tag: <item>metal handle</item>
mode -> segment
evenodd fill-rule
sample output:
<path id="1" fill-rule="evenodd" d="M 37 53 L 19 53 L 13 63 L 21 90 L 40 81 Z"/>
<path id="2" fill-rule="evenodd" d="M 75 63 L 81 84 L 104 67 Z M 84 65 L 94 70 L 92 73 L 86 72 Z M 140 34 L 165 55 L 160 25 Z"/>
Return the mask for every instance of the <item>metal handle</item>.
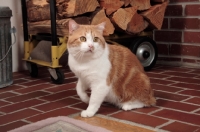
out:
<path id="1" fill-rule="evenodd" d="M 28 30 L 27 17 L 27 11 L 26 0 L 21 0 L 22 15 L 23 26 L 24 40 L 24 41 L 28 41 Z"/>
<path id="2" fill-rule="evenodd" d="M 56 24 L 56 9 L 55 4 L 56 6 L 55 0 L 50 0 L 50 9 L 51 23 L 51 30 L 52 42 L 52 46 L 57 46 L 57 39 Z"/>

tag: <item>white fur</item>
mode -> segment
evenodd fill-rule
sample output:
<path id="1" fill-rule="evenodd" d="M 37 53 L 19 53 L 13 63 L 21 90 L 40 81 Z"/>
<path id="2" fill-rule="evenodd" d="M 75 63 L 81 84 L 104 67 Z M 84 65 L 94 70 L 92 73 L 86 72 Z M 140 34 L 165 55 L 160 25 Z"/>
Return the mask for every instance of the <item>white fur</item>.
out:
<path id="1" fill-rule="evenodd" d="M 144 103 L 140 102 L 142 101 L 136 100 L 134 101 L 126 102 L 122 104 L 122 109 L 126 111 L 129 110 L 140 108 L 143 108 L 144 107 Z"/>
<path id="2" fill-rule="evenodd" d="M 92 42 L 92 39 L 90 34 L 86 34 L 87 42 L 82 43 L 80 47 L 70 48 L 68 49 L 70 54 L 69 55 L 69 60 L 68 65 L 69 63 L 70 68 L 75 74 L 78 78 L 78 82 L 76 87 L 77 93 L 82 101 L 89 104 L 88 108 L 84 111 L 82 111 L 81 116 L 84 117 L 90 117 L 94 115 L 98 110 L 103 101 L 104 101 L 105 97 L 108 93 L 111 88 L 108 86 L 106 80 L 111 68 L 111 66 L 110 62 L 108 58 L 109 54 L 107 45 L 104 50 L 103 47 L 98 44 L 94 42 Z M 78 51 L 84 52 L 83 57 L 78 59 L 74 56 Z M 86 52 L 89 50 L 87 46 L 93 43 L 94 49 L 95 50 L 91 53 L 92 52 Z M 91 94 L 90 99 L 88 96 L 86 92 L 87 89 L 91 88 Z"/>

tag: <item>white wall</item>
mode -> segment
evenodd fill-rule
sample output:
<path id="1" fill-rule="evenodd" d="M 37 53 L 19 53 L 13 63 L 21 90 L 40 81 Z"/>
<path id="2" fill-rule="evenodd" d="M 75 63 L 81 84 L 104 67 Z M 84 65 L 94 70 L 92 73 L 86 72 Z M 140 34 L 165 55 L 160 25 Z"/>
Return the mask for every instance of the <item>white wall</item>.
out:
<path id="1" fill-rule="evenodd" d="M 21 4 L 21 0 L 0 0 L 0 6 L 5 6 L 9 7 L 12 11 L 13 16 L 11 18 L 11 27 L 15 26 L 17 30 L 16 36 L 17 40 L 13 47 L 12 48 L 12 53 L 13 59 L 12 57 L 13 63 L 13 72 L 20 71 L 26 69 L 25 62 L 23 61 L 22 60 L 24 53 L 23 36 L 22 21 Z M 14 40 L 12 35 L 12 37 L 12 43 Z"/>

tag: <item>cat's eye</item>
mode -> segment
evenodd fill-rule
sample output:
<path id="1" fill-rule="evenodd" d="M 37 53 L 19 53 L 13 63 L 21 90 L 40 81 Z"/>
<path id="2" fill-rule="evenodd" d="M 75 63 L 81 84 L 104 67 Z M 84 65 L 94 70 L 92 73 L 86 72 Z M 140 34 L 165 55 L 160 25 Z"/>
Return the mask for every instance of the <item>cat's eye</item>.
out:
<path id="1" fill-rule="evenodd" d="M 98 37 L 94 37 L 93 40 L 95 42 L 99 41 L 98 40 Z"/>
<path id="2" fill-rule="evenodd" d="M 86 37 L 82 36 L 80 38 L 81 43 L 82 42 L 86 42 Z"/>

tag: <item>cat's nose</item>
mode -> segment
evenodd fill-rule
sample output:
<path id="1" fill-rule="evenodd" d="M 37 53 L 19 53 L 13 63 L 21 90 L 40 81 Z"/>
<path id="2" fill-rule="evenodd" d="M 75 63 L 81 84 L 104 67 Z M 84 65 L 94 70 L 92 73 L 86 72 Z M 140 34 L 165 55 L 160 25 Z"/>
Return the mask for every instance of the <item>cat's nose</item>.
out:
<path id="1" fill-rule="evenodd" d="M 94 46 L 93 45 L 89 45 L 87 46 L 91 49 L 89 50 L 93 50 L 94 48 Z"/>

